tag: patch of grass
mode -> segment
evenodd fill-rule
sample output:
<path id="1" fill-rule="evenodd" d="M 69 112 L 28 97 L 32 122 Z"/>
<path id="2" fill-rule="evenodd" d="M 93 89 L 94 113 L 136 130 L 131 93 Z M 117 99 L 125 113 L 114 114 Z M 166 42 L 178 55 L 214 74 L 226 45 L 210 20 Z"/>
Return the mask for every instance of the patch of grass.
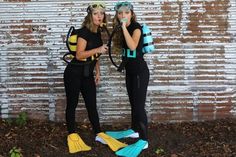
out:
<path id="1" fill-rule="evenodd" d="M 19 114 L 17 118 L 11 118 L 5 119 L 6 124 L 9 125 L 16 125 L 21 127 L 22 126 L 26 125 L 28 118 L 28 117 L 26 112 L 23 112 L 19 113 Z"/>
<path id="2" fill-rule="evenodd" d="M 21 149 L 19 148 L 13 147 L 9 152 L 10 157 L 23 157 L 22 152 L 21 154 Z"/>
<path id="3" fill-rule="evenodd" d="M 160 148 L 156 148 L 158 149 L 154 152 L 159 155 L 164 155 L 165 152 L 164 149 Z"/>
<path id="4" fill-rule="evenodd" d="M 18 126 L 24 126 L 27 122 L 27 113 L 25 112 L 21 112 L 17 118 L 16 121 L 15 121 Z"/>

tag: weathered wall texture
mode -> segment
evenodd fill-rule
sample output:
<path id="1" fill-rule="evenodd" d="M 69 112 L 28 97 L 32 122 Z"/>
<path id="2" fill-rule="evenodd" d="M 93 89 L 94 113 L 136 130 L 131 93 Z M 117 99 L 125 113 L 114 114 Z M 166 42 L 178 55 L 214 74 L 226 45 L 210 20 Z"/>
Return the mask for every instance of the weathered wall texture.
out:
<path id="1" fill-rule="evenodd" d="M 155 41 L 155 52 L 145 57 L 150 69 L 150 80 L 146 104 L 149 122 L 154 121 L 172 122 L 179 121 L 197 121 L 228 117 L 236 117 L 236 0 L 166 0 L 142 1 L 133 1 L 138 20 L 142 23 L 148 23 L 152 30 Z M 90 1 L 42 0 L 0 0 L 0 94 L 0 111 L 2 119 L 16 116 L 20 112 L 25 111 L 33 118 L 58 121 L 64 120 L 65 96 L 63 82 L 63 72 L 66 65 L 61 59 L 62 55 L 66 52 L 65 37 L 70 25 L 80 26 L 81 22 L 86 14 L 85 9 Z M 101 122 L 129 122 L 130 110 L 124 82 L 124 75 L 115 71 L 107 56 L 101 56 L 101 64 L 102 80 L 98 89 L 98 106 Z M 78 121 L 88 121 L 83 102 L 80 96 L 80 102 L 78 106 Z M 109 21 L 114 14 L 113 7 L 115 1 L 104 1 L 107 5 Z"/>

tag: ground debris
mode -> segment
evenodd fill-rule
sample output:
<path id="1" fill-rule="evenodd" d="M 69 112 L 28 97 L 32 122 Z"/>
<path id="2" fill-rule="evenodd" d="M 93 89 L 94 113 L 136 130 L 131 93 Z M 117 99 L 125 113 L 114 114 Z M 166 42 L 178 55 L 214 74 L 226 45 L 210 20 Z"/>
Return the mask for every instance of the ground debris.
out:
<path id="1" fill-rule="evenodd" d="M 221 119 L 212 121 L 198 122 L 165 123 L 150 124 L 148 133 L 149 135 L 149 148 L 141 153 L 140 157 L 205 157 L 209 156 L 214 157 L 230 157 L 236 156 L 236 119 Z M 55 156 L 60 157 L 71 157 L 75 156 L 96 157 L 107 156 L 111 157 L 115 156 L 114 152 L 112 151 L 105 145 L 95 142 L 95 136 L 89 124 L 78 124 L 78 131 L 80 135 L 87 144 L 92 147 L 92 150 L 87 152 L 82 152 L 75 154 L 69 154 L 67 146 L 67 133 L 65 124 L 61 123 L 31 120 L 23 127 L 17 127 L 12 124 L 7 124 L 5 120 L 0 120 L 0 157 L 9 156 L 9 152 L 13 147 L 20 148 L 24 157 L 32 156 L 35 157 L 51 157 Z M 116 124 L 116 127 L 102 125 L 102 130 L 111 130 L 118 129 L 116 130 L 128 129 L 127 124 L 122 126 L 122 124 Z M 126 139 L 120 141 L 130 144 L 136 141 L 134 139 Z"/>

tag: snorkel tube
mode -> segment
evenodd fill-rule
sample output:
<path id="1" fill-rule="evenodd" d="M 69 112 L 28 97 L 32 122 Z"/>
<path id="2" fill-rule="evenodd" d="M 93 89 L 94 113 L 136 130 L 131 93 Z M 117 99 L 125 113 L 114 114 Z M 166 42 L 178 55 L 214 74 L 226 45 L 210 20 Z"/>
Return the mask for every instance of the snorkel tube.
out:
<path id="1" fill-rule="evenodd" d="M 111 45 L 112 39 L 114 35 L 117 31 L 117 30 L 121 28 L 123 22 L 127 22 L 127 20 L 128 19 L 124 18 L 122 19 L 121 19 L 119 24 L 115 26 L 115 27 L 112 32 L 110 36 L 109 41 L 107 45 L 109 49 L 108 51 L 109 57 L 112 63 L 117 69 L 117 71 L 122 72 L 122 70 L 123 70 L 126 63 L 126 61 L 124 60 L 122 60 L 121 64 L 118 66 L 114 61 L 112 57 L 111 50 Z"/>
<path id="2" fill-rule="evenodd" d="M 110 60 L 115 67 L 118 68 L 120 67 L 114 62 L 114 61 L 112 57 L 111 50 L 111 45 L 112 39 L 117 30 L 121 27 L 121 24 L 119 24 L 116 26 L 115 27 L 112 32 L 109 38 L 108 45 L 107 43 L 108 48 L 108 52 Z"/>

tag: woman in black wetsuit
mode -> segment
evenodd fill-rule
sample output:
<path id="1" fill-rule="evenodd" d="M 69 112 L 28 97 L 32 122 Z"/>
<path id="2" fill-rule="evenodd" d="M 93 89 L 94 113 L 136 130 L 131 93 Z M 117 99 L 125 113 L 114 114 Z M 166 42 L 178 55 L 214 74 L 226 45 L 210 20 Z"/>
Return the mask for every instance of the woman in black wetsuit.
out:
<path id="1" fill-rule="evenodd" d="M 64 83 L 66 95 L 67 104 L 66 109 L 66 121 L 68 133 L 68 145 L 70 153 L 73 153 L 81 151 L 87 151 L 91 149 L 90 147 L 85 144 L 76 132 L 75 119 L 75 111 L 78 103 L 79 93 L 81 92 L 84 99 L 85 104 L 88 114 L 89 119 L 91 123 L 95 134 L 101 132 L 100 127 L 98 114 L 96 104 L 96 84 L 98 84 L 100 79 L 99 61 L 94 60 L 88 64 L 80 65 L 76 65 L 76 63 L 84 62 L 83 59 L 91 60 L 92 56 L 93 56 L 99 53 L 104 53 L 107 51 L 107 47 L 102 43 L 101 36 L 99 29 L 100 24 L 106 23 L 105 10 L 105 6 L 101 5 L 94 6 L 90 4 L 87 10 L 88 13 L 83 23 L 82 24 L 82 28 L 78 30 L 77 37 L 77 47 L 76 54 L 73 60 L 67 66 L 64 72 Z M 95 79 L 93 73 L 94 67 L 96 67 L 96 74 Z M 76 144 L 74 141 L 80 141 L 81 143 Z"/>
<path id="2" fill-rule="evenodd" d="M 78 102 L 80 91 L 83 96 L 89 119 L 92 125 L 93 130 L 95 135 L 95 141 L 101 142 L 102 144 L 106 144 L 114 151 L 115 151 L 127 145 L 122 143 L 111 137 L 102 132 L 101 132 L 98 113 L 96 103 L 96 86 L 100 80 L 100 75 L 99 60 L 96 59 L 96 55 L 106 53 L 108 48 L 107 45 L 103 44 L 101 37 L 101 33 L 99 27 L 105 23 L 106 23 L 105 5 L 101 3 L 93 3 L 88 6 L 87 11 L 87 16 L 82 24 L 82 28 L 78 30 L 77 35 L 77 44 L 76 53 L 74 58 L 67 66 L 64 72 L 64 83 L 66 95 L 67 104 L 66 109 L 66 121 L 68 133 L 67 139 L 67 143 L 69 148 L 69 153 L 74 153 L 82 151 L 87 151 L 92 150 L 90 146 L 86 145 L 79 135 L 76 130 L 75 121 L 75 112 Z M 96 73 L 95 79 L 93 72 L 95 67 Z"/>
<path id="3" fill-rule="evenodd" d="M 142 28 L 140 24 L 136 21 L 136 17 L 133 9 L 133 5 L 128 2 L 118 2 L 115 7 L 116 13 L 114 19 L 114 25 L 121 24 L 121 33 L 115 33 L 122 36 L 116 37 L 118 41 L 115 42 L 114 46 L 120 46 L 122 50 L 122 60 L 126 73 L 126 86 L 131 106 L 131 112 L 132 118 L 131 129 L 123 131 L 107 131 L 106 133 L 111 136 L 117 139 L 128 137 L 139 138 L 137 142 L 122 149 L 115 154 L 122 156 L 135 156 L 139 154 L 142 150 L 148 148 L 148 143 L 147 130 L 148 126 L 147 117 L 145 109 L 145 105 L 147 89 L 149 80 L 149 70 L 147 65 L 143 57 L 142 49 L 143 47 L 143 37 Z M 128 154 L 133 151 L 133 154 Z"/>

